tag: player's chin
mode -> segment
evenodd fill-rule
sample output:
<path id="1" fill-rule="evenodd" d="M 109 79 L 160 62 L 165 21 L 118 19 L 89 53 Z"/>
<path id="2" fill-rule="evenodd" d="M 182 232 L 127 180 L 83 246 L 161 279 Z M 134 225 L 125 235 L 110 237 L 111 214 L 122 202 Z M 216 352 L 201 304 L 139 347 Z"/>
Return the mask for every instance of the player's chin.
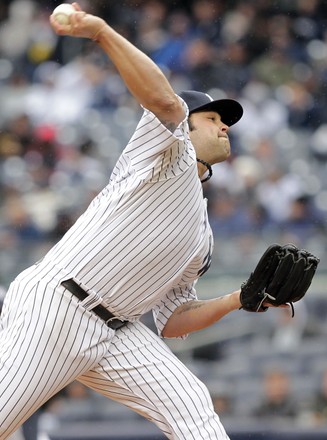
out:
<path id="1" fill-rule="evenodd" d="M 222 139 L 224 140 L 221 140 L 218 147 L 218 152 L 216 149 L 216 157 L 214 161 L 214 163 L 219 163 L 224 161 L 228 159 L 231 154 L 231 151 L 229 141 L 226 139 Z"/>
<path id="2" fill-rule="evenodd" d="M 221 141 L 221 146 L 227 158 L 230 156 L 231 152 L 231 148 L 230 143 L 228 138 L 222 138 Z"/>
<path id="3" fill-rule="evenodd" d="M 222 160 L 225 160 L 229 158 L 231 154 L 231 151 L 229 143 L 225 143 L 227 144 L 224 147 L 224 155 L 223 153 L 224 159 Z"/>

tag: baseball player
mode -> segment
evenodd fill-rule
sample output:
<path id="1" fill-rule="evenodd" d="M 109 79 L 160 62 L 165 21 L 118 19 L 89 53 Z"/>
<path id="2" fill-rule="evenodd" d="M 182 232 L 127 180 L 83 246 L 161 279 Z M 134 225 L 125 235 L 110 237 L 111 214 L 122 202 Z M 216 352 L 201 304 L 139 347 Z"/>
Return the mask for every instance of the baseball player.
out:
<path id="1" fill-rule="evenodd" d="M 0 440 L 6 439 L 29 417 L 52 396 L 76 379 L 96 391 L 127 406 L 157 425 L 168 439 L 229 439 L 214 409 L 207 388 L 176 357 L 164 343 L 163 338 L 185 337 L 190 333 L 212 325 L 228 313 L 240 308 L 240 290 L 212 300 L 197 300 L 195 288 L 196 280 L 209 269 L 213 243 L 201 182 L 210 177 L 212 164 L 224 161 L 230 155 L 229 128 L 241 118 L 243 109 L 235 100 L 214 100 L 204 93 L 189 91 L 176 95 L 162 72 L 150 59 L 98 17 L 83 12 L 78 4 L 74 3 L 75 12 L 71 17 L 71 25 L 59 25 L 51 15 L 50 22 L 56 34 L 88 38 L 97 41 L 116 67 L 130 92 L 144 109 L 143 115 L 130 141 L 123 151 L 112 173 L 108 184 L 94 199 L 84 213 L 64 236 L 39 262 L 20 273 L 10 286 L 5 298 L 1 319 L 0 344 Z M 152 309 L 158 335 L 149 330 L 140 320 L 143 314 Z"/>

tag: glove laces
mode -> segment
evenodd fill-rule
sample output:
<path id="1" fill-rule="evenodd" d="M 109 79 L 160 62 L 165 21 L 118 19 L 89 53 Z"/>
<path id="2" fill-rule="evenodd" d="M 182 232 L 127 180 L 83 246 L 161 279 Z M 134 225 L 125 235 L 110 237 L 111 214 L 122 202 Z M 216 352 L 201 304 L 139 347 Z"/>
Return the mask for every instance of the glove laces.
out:
<path id="1" fill-rule="evenodd" d="M 294 306 L 292 302 L 287 303 L 290 305 L 292 312 L 292 317 L 291 315 L 292 319 L 295 315 L 295 311 Z"/>
<path id="2" fill-rule="evenodd" d="M 257 307 L 256 312 L 259 312 L 262 306 L 263 309 L 264 308 L 263 303 L 268 299 L 275 302 L 276 298 L 266 292 L 262 292 L 263 296 L 262 300 L 260 302 Z M 285 304 L 289 304 L 291 308 L 292 314 L 292 319 L 295 315 L 295 311 L 294 306 L 292 302 L 289 302 Z"/>
<path id="3" fill-rule="evenodd" d="M 266 292 L 262 292 L 263 296 L 262 300 L 259 303 L 257 307 L 256 312 L 260 312 L 258 311 L 260 310 L 262 306 L 263 308 L 263 304 L 267 299 L 267 298 L 273 301 L 277 299 L 276 298 Z"/>

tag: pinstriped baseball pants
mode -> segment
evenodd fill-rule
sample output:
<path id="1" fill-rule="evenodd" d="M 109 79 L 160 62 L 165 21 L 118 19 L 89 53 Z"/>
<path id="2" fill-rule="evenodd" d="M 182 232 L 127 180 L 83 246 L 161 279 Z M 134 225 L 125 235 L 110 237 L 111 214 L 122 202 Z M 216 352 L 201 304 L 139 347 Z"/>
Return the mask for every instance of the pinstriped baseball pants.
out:
<path id="1" fill-rule="evenodd" d="M 109 328 L 92 312 L 85 309 L 74 296 L 60 285 L 59 278 L 40 278 L 31 267 L 13 282 L 6 296 L 0 330 L 0 440 L 5 440 L 38 408 L 61 389 L 76 379 L 107 397 L 122 403 L 155 423 L 169 439 L 206 440 L 229 440 L 227 435 L 213 407 L 207 388 L 177 358 L 160 338 L 140 322 L 131 323 L 115 332 Z"/>

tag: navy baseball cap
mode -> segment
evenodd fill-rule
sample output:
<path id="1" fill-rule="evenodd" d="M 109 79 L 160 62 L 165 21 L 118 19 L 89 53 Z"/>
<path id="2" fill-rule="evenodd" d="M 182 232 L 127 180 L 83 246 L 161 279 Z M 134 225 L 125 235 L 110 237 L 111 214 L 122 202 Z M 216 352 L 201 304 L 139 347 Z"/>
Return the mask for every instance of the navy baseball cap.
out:
<path id="1" fill-rule="evenodd" d="M 186 103 L 189 109 L 189 113 L 205 111 L 214 111 L 220 114 L 222 122 L 228 126 L 231 126 L 240 120 L 243 114 L 243 109 L 240 103 L 232 99 L 225 99 L 215 100 L 209 95 L 205 93 L 196 91 L 188 90 L 190 91 L 182 91 L 179 95 Z"/>

